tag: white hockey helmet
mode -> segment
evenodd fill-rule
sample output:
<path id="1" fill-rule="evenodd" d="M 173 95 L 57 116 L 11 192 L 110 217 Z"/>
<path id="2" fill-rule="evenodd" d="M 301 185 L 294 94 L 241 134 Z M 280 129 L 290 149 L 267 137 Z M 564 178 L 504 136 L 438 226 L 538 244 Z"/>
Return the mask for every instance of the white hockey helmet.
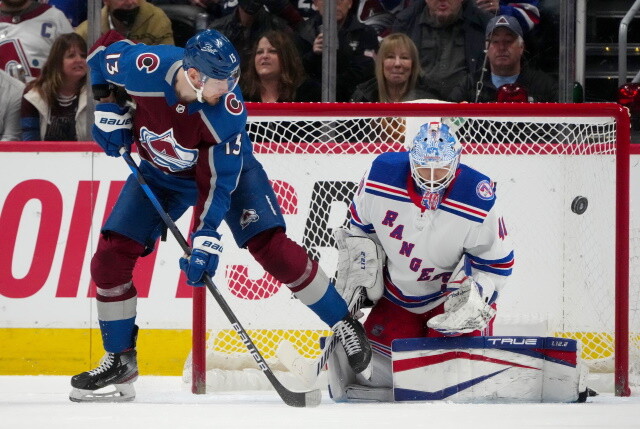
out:
<path id="1" fill-rule="evenodd" d="M 438 192 L 446 188 L 454 178 L 459 162 L 462 146 L 450 130 L 449 126 L 441 122 L 429 122 L 421 126 L 419 131 L 413 140 L 409 153 L 411 172 L 413 179 L 422 190 L 429 193 Z"/>

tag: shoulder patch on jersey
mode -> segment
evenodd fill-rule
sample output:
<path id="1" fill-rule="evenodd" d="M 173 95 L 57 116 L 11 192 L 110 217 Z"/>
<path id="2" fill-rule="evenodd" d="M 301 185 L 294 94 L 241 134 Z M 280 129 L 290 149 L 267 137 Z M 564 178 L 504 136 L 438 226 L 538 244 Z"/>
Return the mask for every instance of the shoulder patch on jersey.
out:
<path id="1" fill-rule="evenodd" d="M 153 53 L 146 52 L 141 54 L 137 56 L 136 61 L 136 67 L 141 71 L 145 70 L 147 74 L 152 73 L 157 70 L 160 64 L 160 60 L 159 56 Z"/>
<path id="2" fill-rule="evenodd" d="M 479 198 L 483 200 L 488 201 L 495 197 L 492 184 L 487 180 L 482 180 L 477 184 L 476 189 L 476 193 Z"/>
<path id="3" fill-rule="evenodd" d="M 244 111 L 244 107 L 243 103 L 239 100 L 233 92 L 231 92 L 226 95 L 225 100 L 225 107 L 227 111 L 233 115 L 240 115 Z"/>

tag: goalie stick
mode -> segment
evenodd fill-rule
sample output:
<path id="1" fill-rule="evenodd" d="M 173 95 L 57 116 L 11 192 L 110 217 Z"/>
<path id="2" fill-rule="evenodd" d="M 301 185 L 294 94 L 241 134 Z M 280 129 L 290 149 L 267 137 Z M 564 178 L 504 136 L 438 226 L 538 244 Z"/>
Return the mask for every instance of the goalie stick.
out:
<path id="1" fill-rule="evenodd" d="M 300 355 L 291 342 L 285 340 L 280 343 L 276 352 L 278 358 L 288 370 L 300 379 L 306 386 L 310 388 L 314 387 L 317 380 L 324 367 L 339 341 L 338 336 L 334 334 L 327 341 L 319 358 L 313 361 Z M 360 288 L 358 295 L 350 307 L 350 314 L 355 317 L 355 315 L 362 307 L 366 298 L 366 294 L 364 288 Z"/>
<path id="2" fill-rule="evenodd" d="M 319 389 L 312 390 L 307 392 L 298 392 L 289 390 L 278 380 L 228 304 L 214 283 L 209 274 L 205 272 L 203 279 L 207 287 L 228 319 L 259 367 L 268 379 L 285 404 L 295 407 L 316 406 L 320 404 L 322 397 Z M 130 168 L 134 176 L 169 230 L 176 239 L 183 250 L 187 255 L 191 255 L 191 249 L 186 240 L 174 222 L 164 209 L 146 182 L 138 166 L 124 146 L 119 151 Z"/>

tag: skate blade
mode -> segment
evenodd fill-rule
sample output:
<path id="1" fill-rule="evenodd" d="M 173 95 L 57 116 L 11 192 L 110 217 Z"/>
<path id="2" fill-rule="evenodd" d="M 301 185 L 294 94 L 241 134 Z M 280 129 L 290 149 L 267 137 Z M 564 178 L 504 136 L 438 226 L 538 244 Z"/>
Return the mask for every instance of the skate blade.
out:
<path id="1" fill-rule="evenodd" d="M 74 402 L 127 402 L 135 400 L 135 390 L 133 384 L 129 383 L 124 384 L 117 384 L 93 391 L 84 389 L 73 388 L 69 396 L 69 399 Z M 115 388 L 110 391 L 102 391 L 110 388 Z"/>

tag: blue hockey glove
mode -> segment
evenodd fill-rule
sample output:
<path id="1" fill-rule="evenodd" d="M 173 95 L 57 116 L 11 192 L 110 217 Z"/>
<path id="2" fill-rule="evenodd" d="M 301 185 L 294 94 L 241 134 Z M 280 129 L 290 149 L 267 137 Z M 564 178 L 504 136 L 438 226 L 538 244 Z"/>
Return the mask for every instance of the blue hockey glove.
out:
<path id="1" fill-rule="evenodd" d="M 219 260 L 219 256 L 223 249 L 220 239 L 220 235 L 216 232 L 212 230 L 202 230 L 192 235 L 193 248 L 190 256 L 180 258 L 179 262 L 181 270 L 185 272 L 187 277 L 187 284 L 194 286 L 203 286 L 204 284 L 202 277 L 206 271 L 212 278 L 217 268 Z"/>
<path id="2" fill-rule="evenodd" d="M 94 124 L 92 128 L 92 134 L 94 139 L 103 149 L 108 156 L 119 157 L 120 155 L 119 149 L 124 146 L 128 151 L 133 141 L 132 126 L 132 119 L 128 108 L 123 108 L 114 103 L 101 103 L 96 106 Z"/>

